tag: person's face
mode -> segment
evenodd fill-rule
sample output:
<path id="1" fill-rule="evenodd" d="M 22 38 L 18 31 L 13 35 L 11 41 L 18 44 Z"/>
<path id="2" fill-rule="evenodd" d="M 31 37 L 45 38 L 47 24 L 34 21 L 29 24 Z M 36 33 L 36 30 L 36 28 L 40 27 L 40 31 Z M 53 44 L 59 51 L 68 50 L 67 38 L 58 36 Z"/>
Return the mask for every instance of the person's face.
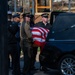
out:
<path id="1" fill-rule="evenodd" d="M 27 17 L 25 18 L 26 22 L 30 22 L 30 17 Z"/>
<path id="2" fill-rule="evenodd" d="M 16 22 L 20 22 L 20 18 L 18 17 L 16 17 L 12 19 Z"/>
<path id="3" fill-rule="evenodd" d="M 42 21 L 46 23 L 48 22 L 48 18 L 42 17 Z"/>

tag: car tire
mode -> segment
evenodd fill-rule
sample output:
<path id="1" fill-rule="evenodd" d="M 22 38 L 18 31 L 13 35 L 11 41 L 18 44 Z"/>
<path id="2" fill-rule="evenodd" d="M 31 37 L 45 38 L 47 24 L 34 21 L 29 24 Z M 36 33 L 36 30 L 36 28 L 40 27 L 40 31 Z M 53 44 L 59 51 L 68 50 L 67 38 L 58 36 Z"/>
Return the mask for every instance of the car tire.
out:
<path id="1" fill-rule="evenodd" d="M 75 56 L 70 54 L 63 56 L 59 62 L 58 66 L 60 74 L 63 75 L 75 75 Z"/>

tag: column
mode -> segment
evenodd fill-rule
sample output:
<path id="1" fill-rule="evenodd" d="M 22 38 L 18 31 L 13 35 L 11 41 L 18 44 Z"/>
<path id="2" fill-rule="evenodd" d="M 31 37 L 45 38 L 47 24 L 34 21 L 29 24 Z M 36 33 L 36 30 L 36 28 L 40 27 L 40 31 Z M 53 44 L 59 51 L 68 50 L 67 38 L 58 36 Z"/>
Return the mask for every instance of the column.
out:
<path id="1" fill-rule="evenodd" d="M 0 3 L 0 75 L 8 75 L 8 52 L 7 45 L 8 47 L 7 39 L 8 41 L 7 36 L 7 0 L 1 0 Z"/>

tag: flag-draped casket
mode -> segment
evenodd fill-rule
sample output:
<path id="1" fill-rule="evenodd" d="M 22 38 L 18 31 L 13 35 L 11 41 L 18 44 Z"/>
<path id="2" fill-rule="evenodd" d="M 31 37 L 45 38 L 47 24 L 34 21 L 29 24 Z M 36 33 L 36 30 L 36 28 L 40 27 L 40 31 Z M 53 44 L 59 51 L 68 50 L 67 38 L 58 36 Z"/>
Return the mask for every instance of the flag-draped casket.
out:
<path id="1" fill-rule="evenodd" d="M 32 30 L 32 35 L 34 44 L 38 46 L 43 47 L 44 46 L 46 42 L 46 38 L 48 34 L 49 30 L 45 28 L 39 27 L 33 27 Z"/>

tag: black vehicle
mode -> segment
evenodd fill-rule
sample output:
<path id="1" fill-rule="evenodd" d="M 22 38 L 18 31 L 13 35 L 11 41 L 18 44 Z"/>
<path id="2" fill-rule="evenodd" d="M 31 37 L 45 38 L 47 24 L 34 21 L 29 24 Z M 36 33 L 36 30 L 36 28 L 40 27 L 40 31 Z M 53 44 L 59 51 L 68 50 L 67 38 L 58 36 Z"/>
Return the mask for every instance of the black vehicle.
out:
<path id="1" fill-rule="evenodd" d="M 48 35 L 47 39 L 46 44 L 43 49 L 43 50 L 40 55 L 40 61 L 41 65 L 48 68 L 57 69 L 60 71 L 61 75 L 75 75 L 75 14 L 73 13 L 60 13 L 55 19 L 54 23 L 52 24 L 52 28 Z"/>

